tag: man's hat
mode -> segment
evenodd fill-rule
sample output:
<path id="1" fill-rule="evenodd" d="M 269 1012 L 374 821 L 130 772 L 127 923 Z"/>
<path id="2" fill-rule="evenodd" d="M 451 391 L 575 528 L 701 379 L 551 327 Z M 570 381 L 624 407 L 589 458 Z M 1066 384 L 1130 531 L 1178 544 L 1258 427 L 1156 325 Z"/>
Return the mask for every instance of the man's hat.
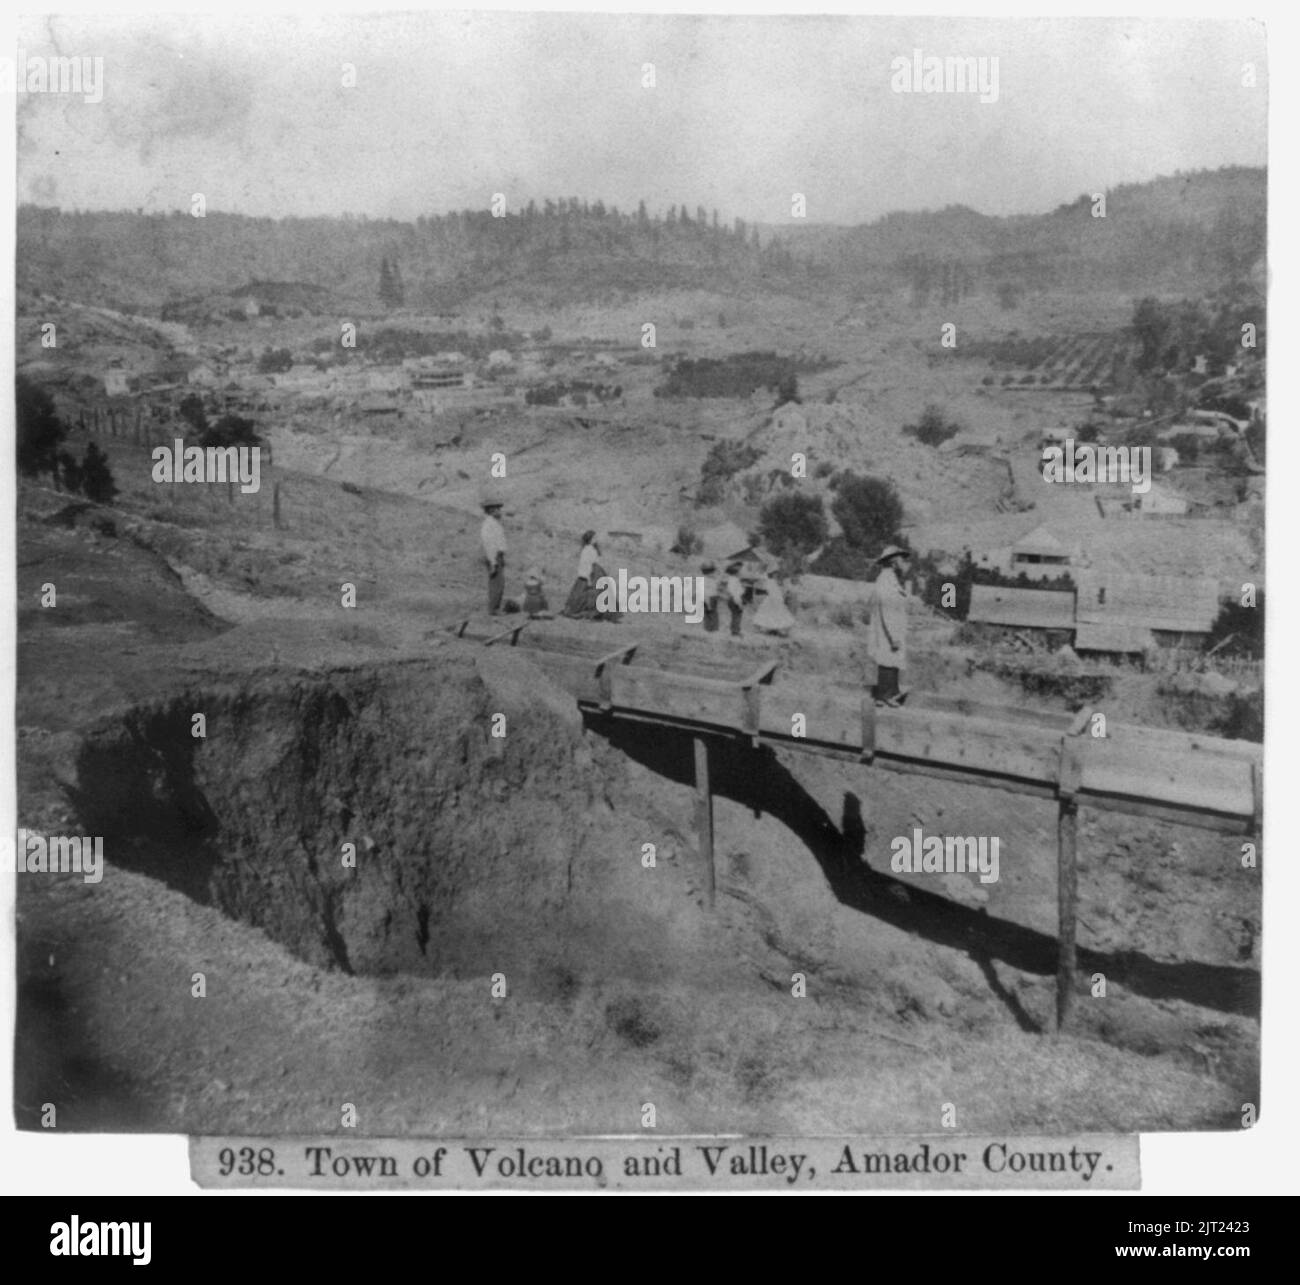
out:
<path id="1" fill-rule="evenodd" d="M 524 583 L 527 585 L 540 585 L 542 582 L 542 577 L 539 570 L 531 567 L 524 577 Z"/>
<path id="2" fill-rule="evenodd" d="M 486 487 L 481 490 L 480 507 L 486 510 L 495 507 L 504 507 L 504 501 L 499 491 L 493 487 Z"/>
<path id="3" fill-rule="evenodd" d="M 738 560 L 727 563 L 726 572 L 730 574 L 738 572 L 742 569 L 743 563 Z"/>
<path id="4" fill-rule="evenodd" d="M 702 563 L 700 568 L 702 573 L 707 574 L 713 574 L 716 570 L 716 564 L 711 560 Z"/>
<path id="5" fill-rule="evenodd" d="M 876 559 L 876 564 L 885 564 L 897 557 L 910 557 L 911 553 L 909 549 L 896 545 L 891 544 L 886 547 Z"/>

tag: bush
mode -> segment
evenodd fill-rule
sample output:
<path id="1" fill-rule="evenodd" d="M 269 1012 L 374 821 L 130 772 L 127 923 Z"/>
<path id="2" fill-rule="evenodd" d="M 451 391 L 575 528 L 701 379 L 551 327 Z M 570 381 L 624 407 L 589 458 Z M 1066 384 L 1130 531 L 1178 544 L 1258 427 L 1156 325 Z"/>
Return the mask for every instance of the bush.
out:
<path id="1" fill-rule="evenodd" d="M 95 443 L 91 442 L 87 447 L 81 466 L 81 484 L 83 493 L 92 501 L 102 504 L 109 504 L 118 494 L 106 456 Z"/>
<path id="2" fill-rule="evenodd" d="M 83 482 L 82 467 L 73 454 L 65 450 L 59 450 L 57 458 L 58 469 L 57 477 L 64 489 L 74 494 L 82 492 Z"/>
<path id="3" fill-rule="evenodd" d="M 196 394 L 191 393 L 184 397 L 179 404 L 178 411 L 181 417 L 198 433 L 205 433 L 208 429 L 208 424 L 202 398 Z"/>
<path id="4" fill-rule="evenodd" d="M 726 485 L 737 473 L 749 468 L 761 458 L 761 451 L 747 444 L 721 439 L 712 445 L 701 468 L 701 482 L 696 494 L 696 505 L 701 506 L 718 503 L 724 498 Z"/>
<path id="5" fill-rule="evenodd" d="M 1203 446 L 1201 438 L 1197 435 L 1192 433 L 1174 435 L 1168 440 L 1167 444 L 1173 447 L 1178 453 L 1180 463 L 1191 464 L 1195 463 L 1202 452 Z M 1214 450 L 1213 445 L 1209 446 L 1203 449 Z"/>
<path id="6" fill-rule="evenodd" d="M 763 544 L 778 557 L 784 558 L 787 554 L 803 557 L 825 542 L 827 535 L 827 522 L 821 497 L 800 491 L 788 491 L 771 498 L 760 510 L 759 529 Z"/>
<path id="7" fill-rule="evenodd" d="M 904 516 L 903 504 L 892 482 L 874 477 L 860 477 L 848 472 L 840 477 L 831 510 L 841 527 L 845 540 L 850 547 L 874 559 L 886 544 L 899 541 L 897 535 Z"/>
<path id="8" fill-rule="evenodd" d="M 1223 604 L 1204 646 L 1209 649 L 1223 643 L 1216 655 L 1262 659 L 1264 654 L 1264 634 L 1265 606 L 1263 590 L 1258 590 L 1255 607 L 1242 606 L 1236 601 Z"/>
<path id="9" fill-rule="evenodd" d="M 924 444 L 936 447 L 956 435 L 960 430 L 960 425 L 954 421 L 950 421 L 942 407 L 935 403 L 930 403 L 925 407 L 917 424 L 904 426 L 904 432 L 914 436 Z"/>
<path id="10" fill-rule="evenodd" d="M 684 525 L 679 525 L 675 542 L 670 551 L 683 556 L 688 557 L 703 551 L 703 541 L 690 526 Z"/>
<path id="11" fill-rule="evenodd" d="M 1246 431 L 1246 441 L 1257 462 L 1261 465 L 1266 464 L 1266 434 L 1265 425 L 1262 420 L 1253 420 L 1249 425 Z"/>
<path id="12" fill-rule="evenodd" d="M 287 348 L 272 349 L 268 347 L 259 357 L 256 368 L 259 373 L 278 373 L 287 371 L 293 366 L 293 359 L 291 351 Z"/>

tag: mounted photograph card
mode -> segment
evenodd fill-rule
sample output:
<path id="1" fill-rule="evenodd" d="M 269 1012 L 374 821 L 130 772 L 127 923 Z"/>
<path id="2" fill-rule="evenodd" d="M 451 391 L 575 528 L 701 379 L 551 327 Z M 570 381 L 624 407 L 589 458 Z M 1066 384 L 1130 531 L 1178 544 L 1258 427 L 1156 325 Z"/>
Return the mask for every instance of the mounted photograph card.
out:
<path id="1" fill-rule="evenodd" d="M 1139 1135 L 1250 1130 L 1260 1116 L 1266 423 L 1267 62 L 1257 21 L 423 12 L 339 15 L 31 15 L 0 75 L 16 98 L 16 818 L 0 845 L 16 891 L 14 1117 L 21 1132 L 188 1135 L 192 1181 L 205 1188 L 583 1191 L 1137 1190 Z"/>

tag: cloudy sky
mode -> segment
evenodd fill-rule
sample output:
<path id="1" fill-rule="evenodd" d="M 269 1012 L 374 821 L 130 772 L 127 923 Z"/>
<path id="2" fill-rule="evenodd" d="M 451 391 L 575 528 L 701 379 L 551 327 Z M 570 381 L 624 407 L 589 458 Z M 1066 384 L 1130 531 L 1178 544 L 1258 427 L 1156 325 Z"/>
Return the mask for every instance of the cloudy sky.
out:
<path id="1" fill-rule="evenodd" d="M 1267 73 L 1263 27 L 1247 21 L 758 18 L 426 13 L 341 17 L 69 16 L 27 19 L 19 32 L 25 56 L 103 57 L 103 102 L 53 94 L 19 94 L 19 199 L 68 208 L 188 209 L 192 193 L 203 192 L 209 208 L 266 216 L 351 213 L 402 218 L 460 208 L 485 208 L 497 191 L 515 208 L 531 199 L 570 194 L 633 209 L 642 197 L 653 210 L 682 202 L 761 222 L 788 222 L 793 192 L 806 195 L 808 221 L 854 223 L 888 212 L 962 203 L 989 214 L 1034 213 L 1119 183 L 1195 168 L 1265 163 Z M 891 61 L 921 55 L 997 58 L 999 97 L 893 92 Z M 654 87 L 643 85 L 646 63 L 654 64 Z M 355 68 L 355 85 L 345 86 L 345 63 Z"/>

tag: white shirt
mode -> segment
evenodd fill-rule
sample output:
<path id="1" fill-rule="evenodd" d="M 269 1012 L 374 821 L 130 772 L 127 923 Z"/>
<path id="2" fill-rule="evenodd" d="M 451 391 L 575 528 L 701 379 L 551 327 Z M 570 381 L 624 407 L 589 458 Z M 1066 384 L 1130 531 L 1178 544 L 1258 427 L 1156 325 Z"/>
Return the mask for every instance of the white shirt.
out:
<path id="1" fill-rule="evenodd" d="M 582 547 L 579 557 L 578 568 L 578 578 L 590 583 L 593 567 L 597 557 L 597 553 L 593 544 L 589 543 Z"/>
<path id="2" fill-rule="evenodd" d="M 489 564 L 495 565 L 499 554 L 504 555 L 507 550 L 507 542 L 504 529 L 499 520 L 489 514 L 484 520 L 481 527 L 480 534 L 485 557 Z"/>

